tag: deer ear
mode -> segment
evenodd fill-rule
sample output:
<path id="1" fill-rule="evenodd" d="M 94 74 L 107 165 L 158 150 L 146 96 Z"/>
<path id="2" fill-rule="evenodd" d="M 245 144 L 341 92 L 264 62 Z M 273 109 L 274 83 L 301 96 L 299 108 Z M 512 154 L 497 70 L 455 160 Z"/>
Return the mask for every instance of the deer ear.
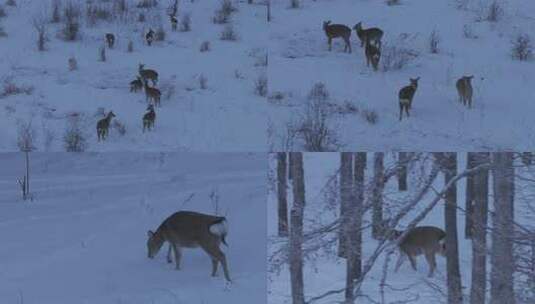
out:
<path id="1" fill-rule="evenodd" d="M 151 238 L 154 236 L 154 231 L 153 233 L 150 229 L 147 233 L 148 237 Z"/>

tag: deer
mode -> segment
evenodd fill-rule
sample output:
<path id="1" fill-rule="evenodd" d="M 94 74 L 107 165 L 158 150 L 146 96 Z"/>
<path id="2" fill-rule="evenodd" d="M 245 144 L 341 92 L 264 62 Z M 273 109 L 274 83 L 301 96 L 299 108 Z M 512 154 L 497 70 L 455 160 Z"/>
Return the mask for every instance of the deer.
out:
<path id="1" fill-rule="evenodd" d="M 141 77 L 139 76 L 138 76 L 135 78 L 137 79 L 130 82 L 130 92 L 138 92 L 136 91 L 142 90 L 143 86 L 143 81 Z"/>
<path id="2" fill-rule="evenodd" d="M 139 69 L 138 67 L 139 74 L 144 81 L 145 81 L 148 79 L 150 79 L 153 83 L 154 86 L 157 83 L 158 79 L 158 74 L 155 70 L 149 69 L 144 69 L 145 64 L 139 64 Z"/>
<path id="3" fill-rule="evenodd" d="M 395 238 L 398 245 L 399 253 L 399 257 L 395 269 L 396 273 L 407 257 L 408 257 L 412 267 L 416 272 L 416 257 L 419 255 L 424 255 L 429 266 L 428 277 L 432 277 L 436 268 L 436 261 L 435 257 L 438 252 L 441 256 L 446 256 L 446 246 L 444 242 L 446 234 L 442 229 L 432 226 L 421 226 L 410 229 L 404 238 L 399 238 L 404 232 L 397 230 L 393 230 L 393 238 Z"/>
<path id="4" fill-rule="evenodd" d="M 410 116 L 409 111 L 410 110 L 412 105 L 412 101 L 417 89 L 418 85 L 418 80 L 421 78 L 419 77 L 415 78 L 410 78 L 410 85 L 408 86 L 403 87 L 399 92 L 398 97 L 399 95 L 399 106 L 400 110 L 399 117 L 400 122 L 402 119 L 403 112 L 405 109 L 406 116 L 408 117 Z"/>
<path id="5" fill-rule="evenodd" d="M 368 68 L 370 64 L 371 61 L 374 70 L 377 71 L 378 69 L 378 65 L 380 60 L 381 54 L 380 48 L 379 48 L 374 45 L 373 45 L 368 41 L 366 42 L 365 53 Z"/>
<path id="6" fill-rule="evenodd" d="M 150 130 L 154 128 L 155 118 L 156 120 L 156 114 L 154 108 L 154 107 L 152 104 L 148 105 L 147 110 L 148 112 L 144 114 L 142 119 L 143 125 L 143 132 L 145 132 L 145 130 L 152 131 Z"/>
<path id="7" fill-rule="evenodd" d="M 353 28 L 361 42 L 361 47 L 365 46 L 367 42 L 369 42 L 373 41 L 376 47 L 377 46 L 380 50 L 381 46 L 381 40 L 383 35 L 383 31 L 380 29 L 376 27 L 365 29 L 362 28 L 362 22 L 358 22 Z"/>
<path id="8" fill-rule="evenodd" d="M 144 87 L 146 95 L 146 99 L 150 104 L 151 100 L 154 104 L 155 105 L 159 107 L 160 106 L 160 102 L 161 94 L 160 90 L 156 88 L 148 86 L 148 82 L 146 81 L 144 81 Z"/>
<path id="9" fill-rule="evenodd" d="M 347 49 L 350 54 L 351 52 L 351 45 L 350 43 L 351 29 L 345 25 L 341 24 L 331 24 L 331 21 L 323 21 L 323 29 L 328 39 L 329 51 L 333 50 L 332 49 L 332 39 L 340 37 L 344 40 L 345 44 L 344 53 Z"/>
<path id="10" fill-rule="evenodd" d="M 145 36 L 146 41 L 149 47 L 152 43 L 154 39 L 154 34 L 155 32 L 151 29 L 149 29 L 149 30 Z"/>
<path id="11" fill-rule="evenodd" d="M 115 38 L 114 34 L 111 33 L 107 33 L 105 36 L 107 42 L 110 49 L 113 48 L 115 40 Z"/>
<path id="12" fill-rule="evenodd" d="M 172 30 L 174 31 L 178 30 L 177 29 L 178 20 L 175 15 L 169 15 L 171 24 L 172 26 Z"/>
<path id="13" fill-rule="evenodd" d="M 105 118 L 101 119 L 97 122 L 97 128 L 96 126 L 98 140 L 99 142 L 106 139 L 108 134 L 110 123 L 113 117 L 117 117 L 116 116 L 113 112 L 114 111 L 110 111 L 106 116 Z"/>
<path id="14" fill-rule="evenodd" d="M 197 248 L 199 247 L 209 255 L 212 261 L 212 277 L 217 276 L 218 264 L 222 265 L 225 278 L 229 284 L 231 281 L 225 254 L 221 251 L 220 246 L 221 243 L 228 247 L 225 239 L 228 232 L 227 222 L 225 217 L 216 216 L 188 211 L 179 211 L 166 218 L 157 229 L 156 232 L 149 230 L 147 243 L 148 253 L 148 258 L 153 259 L 158 253 L 165 242 L 170 243 L 170 251 L 174 251 L 175 261 L 175 269 L 180 271 L 180 263 L 182 255 L 182 248 Z M 168 254 L 168 261 L 171 259 Z"/>
<path id="15" fill-rule="evenodd" d="M 472 98 L 473 90 L 472 86 L 471 81 L 474 77 L 475 76 L 464 76 L 457 80 L 456 85 L 459 97 L 459 102 L 461 102 L 466 106 L 467 104 L 470 109 L 472 105 Z"/>

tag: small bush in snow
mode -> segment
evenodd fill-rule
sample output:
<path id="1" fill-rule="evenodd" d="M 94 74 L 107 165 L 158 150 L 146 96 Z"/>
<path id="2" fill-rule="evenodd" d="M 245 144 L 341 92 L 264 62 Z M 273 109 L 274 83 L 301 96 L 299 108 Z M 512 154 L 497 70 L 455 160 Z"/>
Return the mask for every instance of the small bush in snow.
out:
<path id="1" fill-rule="evenodd" d="M 231 0 L 222 0 L 221 3 L 220 10 L 229 15 L 232 13 L 237 11 L 238 9 L 233 5 Z"/>
<path id="2" fill-rule="evenodd" d="M 0 98 L 3 98 L 8 96 L 25 94 L 26 95 L 30 95 L 34 92 L 34 87 L 32 86 L 20 85 L 14 83 L 10 77 L 4 79 L 1 93 L 0 94 Z"/>
<path id="3" fill-rule="evenodd" d="M 1 25 L 0 26 L 0 37 L 7 37 L 7 34 Z"/>
<path id="4" fill-rule="evenodd" d="M 233 6 L 231 0 L 222 0 L 220 6 L 220 8 L 215 11 L 213 19 L 213 22 L 217 24 L 224 24 L 230 22 L 230 18 L 232 13 L 238 10 L 237 9 L 237 8 Z"/>
<path id="5" fill-rule="evenodd" d="M 16 1 L 14 0 L 6 0 L 6 5 L 9 6 L 16 6 Z"/>
<path id="6" fill-rule="evenodd" d="M 120 14 L 124 14 L 128 12 L 128 4 L 127 0 L 114 0 L 113 5 L 114 12 Z"/>
<path id="7" fill-rule="evenodd" d="M 468 39 L 476 39 L 479 37 L 475 34 L 474 34 L 472 27 L 468 24 L 465 24 L 463 27 L 463 36 Z"/>
<path id="8" fill-rule="evenodd" d="M 138 8 L 152 8 L 157 6 L 158 5 L 158 1 L 156 0 L 140 0 L 137 5 Z"/>
<path id="9" fill-rule="evenodd" d="M 259 57 L 258 57 L 254 65 L 255 66 L 265 67 L 268 66 L 268 56 L 269 55 L 265 54 Z"/>
<path id="10" fill-rule="evenodd" d="M 111 124 L 112 129 L 116 130 L 119 135 L 124 136 L 126 133 L 126 128 L 125 124 L 121 123 L 118 119 L 114 119 L 116 120 L 113 120 L 112 125 Z"/>
<path id="11" fill-rule="evenodd" d="M 107 7 L 95 5 L 88 5 L 86 8 L 86 14 L 87 20 L 89 25 L 92 26 L 96 25 L 99 20 L 106 21 L 110 21 L 114 18 L 112 13 Z"/>
<path id="12" fill-rule="evenodd" d="M 266 76 L 267 75 L 260 75 L 255 81 L 255 94 L 256 94 L 262 97 L 266 97 L 268 92 L 268 80 Z"/>
<path id="13" fill-rule="evenodd" d="M 207 89 L 207 78 L 202 74 L 200 74 L 198 78 L 199 80 L 199 85 L 200 89 L 204 90 Z"/>
<path id="14" fill-rule="evenodd" d="M 6 12 L 3 6 L 1 4 L 0 7 L 0 18 L 5 17 L 7 16 Z"/>
<path id="15" fill-rule="evenodd" d="M 180 24 L 179 31 L 183 32 L 187 32 L 191 31 L 191 17 L 190 13 L 187 13 L 183 14 L 180 20 Z"/>
<path id="16" fill-rule="evenodd" d="M 400 1 L 398 0 L 386 0 L 386 4 L 389 6 L 399 5 L 400 3 Z"/>
<path id="17" fill-rule="evenodd" d="M 375 125 L 378 121 L 378 115 L 376 111 L 372 110 L 364 109 L 361 113 L 362 117 L 369 123 L 373 125 Z"/>
<path id="18" fill-rule="evenodd" d="M 234 41 L 238 39 L 237 33 L 236 33 L 232 24 L 226 24 L 220 35 L 220 39 L 226 41 Z"/>
<path id="19" fill-rule="evenodd" d="M 129 40 L 127 48 L 127 52 L 131 53 L 132 52 L 134 51 L 133 41 L 131 40 Z"/>
<path id="20" fill-rule="evenodd" d="M 101 46 L 99 49 L 99 61 L 102 62 L 106 62 L 106 50 L 105 46 Z"/>
<path id="21" fill-rule="evenodd" d="M 87 142 L 86 137 L 81 128 L 80 125 L 78 116 L 74 116 L 69 118 L 65 132 L 63 136 L 64 147 L 67 152 L 82 152 L 86 150 L 87 146 Z"/>
<path id="22" fill-rule="evenodd" d="M 70 57 L 68 60 L 69 71 L 74 71 L 78 69 L 77 62 L 76 58 L 74 57 Z"/>
<path id="23" fill-rule="evenodd" d="M 468 8 L 469 0 L 455 0 L 455 4 L 457 9 L 462 10 L 467 10 Z"/>
<path id="24" fill-rule="evenodd" d="M 38 51 L 45 51 L 46 47 L 45 46 L 47 39 L 47 24 L 44 19 L 37 17 L 32 20 L 32 24 L 37 33 L 37 45 Z"/>
<path id="25" fill-rule="evenodd" d="M 224 13 L 220 10 L 216 10 L 212 19 L 213 23 L 218 24 L 225 24 L 229 22 L 230 20 L 230 15 L 228 15 Z"/>
<path id="26" fill-rule="evenodd" d="M 34 145 L 33 145 L 35 137 L 36 132 L 32 125 L 31 119 L 29 122 L 25 122 L 21 121 L 18 123 L 17 138 L 17 145 L 20 151 L 24 152 L 29 151 L 27 152 L 34 150 Z"/>
<path id="27" fill-rule="evenodd" d="M 155 33 L 155 40 L 158 41 L 164 41 L 166 36 L 166 33 L 162 25 L 159 25 Z"/>
<path id="28" fill-rule="evenodd" d="M 504 13 L 503 9 L 500 3 L 496 0 L 494 0 L 490 5 L 488 8 L 487 17 L 486 15 L 486 20 L 490 22 L 496 22 L 500 20 Z"/>
<path id="29" fill-rule="evenodd" d="M 418 56 L 417 52 L 401 45 L 390 45 L 384 42 L 382 49 L 381 61 L 383 70 L 386 71 L 403 69 L 403 68 Z"/>
<path id="30" fill-rule="evenodd" d="M 512 42 L 512 58 L 517 60 L 524 61 L 530 60 L 533 56 L 533 47 L 531 41 L 530 36 L 526 34 L 519 34 Z"/>
<path id="31" fill-rule="evenodd" d="M 146 18 L 144 13 L 140 13 L 138 16 L 138 22 L 143 23 L 146 21 Z"/>
<path id="32" fill-rule="evenodd" d="M 64 26 L 62 31 L 63 35 L 63 39 L 66 41 L 73 41 L 78 40 L 79 36 L 79 32 L 81 11 L 79 4 L 74 4 L 73 2 L 69 2 L 64 8 Z"/>
<path id="33" fill-rule="evenodd" d="M 199 51 L 202 52 L 206 52 L 210 50 L 210 42 L 208 41 L 203 41 L 200 46 Z"/>
<path id="34" fill-rule="evenodd" d="M 61 14 L 60 12 L 61 8 L 61 4 L 60 0 L 54 0 L 52 3 L 52 10 L 51 23 L 59 23 L 61 20 Z"/>
<path id="35" fill-rule="evenodd" d="M 429 40 L 429 49 L 430 53 L 435 54 L 439 53 L 439 48 L 440 38 L 439 33 L 435 30 L 433 30 L 430 35 Z"/>
<path id="36" fill-rule="evenodd" d="M 290 8 L 291 8 L 295 9 L 300 7 L 300 3 L 299 0 L 290 0 Z"/>

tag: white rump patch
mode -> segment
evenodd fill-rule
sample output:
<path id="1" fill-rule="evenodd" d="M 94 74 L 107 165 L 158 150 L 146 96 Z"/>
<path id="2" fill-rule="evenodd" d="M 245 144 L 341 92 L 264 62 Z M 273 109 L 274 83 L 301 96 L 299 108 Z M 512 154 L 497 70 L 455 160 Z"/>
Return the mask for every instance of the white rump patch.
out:
<path id="1" fill-rule="evenodd" d="M 406 105 L 404 104 L 409 104 L 410 102 L 410 100 L 408 99 L 401 99 L 399 100 L 400 104 Z"/>
<path id="2" fill-rule="evenodd" d="M 226 235 L 228 232 L 228 228 L 226 222 L 226 220 L 225 220 L 220 223 L 214 224 L 209 227 L 209 230 L 212 234 L 220 236 Z"/>

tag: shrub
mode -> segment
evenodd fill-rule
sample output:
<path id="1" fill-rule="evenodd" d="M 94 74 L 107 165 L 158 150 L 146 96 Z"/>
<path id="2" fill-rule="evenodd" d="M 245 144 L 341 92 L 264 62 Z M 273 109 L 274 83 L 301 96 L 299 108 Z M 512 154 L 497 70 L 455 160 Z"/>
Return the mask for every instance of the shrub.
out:
<path id="1" fill-rule="evenodd" d="M 487 12 L 486 20 L 490 22 L 496 22 L 500 20 L 504 13 L 503 9 L 501 5 L 498 1 L 494 0 L 490 5 Z"/>
<path id="2" fill-rule="evenodd" d="M 180 20 L 180 25 L 179 30 L 182 32 L 187 32 L 191 31 L 191 14 L 189 13 L 184 13 Z"/>
<path id="3" fill-rule="evenodd" d="M 382 67 L 384 71 L 394 70 L 398 70 L 402 69 L 413 60 L 418 57 L 418 53 L 411 49 L 406 47 L 402 44 L 398 44 L 398 43 L 391 45 L 387 43 L 383 43 L 381 58 Z"/>
<path id="4" fill-rule="evenodd" d="M 59 23 L 61 20 L 61 14 L 60 12 L 61 8 L 61 4 L 60 0 L 54 0 L 52 3 L 52 11 L 51 22 L 54 23 Z"/>
<path id="5" fill-rule="evenodd" d="M 88 23 L 90 26 L 94 26 L 100 20 L 105 21 L 109 21 L 113 20 L 113 15 L 111 11 L 107 8 L 102 6 L 90 5 L 88 5 L 86 9 L 86 15 Z"/>
<path id="6" fill-rule="evenodd" d="M 133 41 L 131 40 L 129 40 L 127 48 L 127 52 L 131 53 L 132 52 L 134 51 Z"/>
<path id="7" fill-rule="evenodd" d="M 27 152 L 31 151 L 35 148 L 33 144 L 36 136 L 35 130 L 32 125 L 32 121 L 31 120 L 27 122 L 20 121 L 18 122 L 17 137 L 17 145 L 20 151 Z"/>
<path id="8" fill-rule="evenodd" d="M 477 35 L 473 33 L 473 30 L 471 26 L 467 24 L 466 23 L 463 27 L 463 36 L 468 39 L 477 39 L 478 37 Z"/>
<path id="9" fill-rule="evenodd" d="M 531 59 L 533 55 L 533 45 L 532 47 L 530 36 L 526 34 L 518 34 L 516 38 L 512 42 L 512 58 L 518 60 L 522 61 L 526 61 Z"/>
<path id="10" fill-rule="evenodd" d="M 15 0 L 6 0 L 6 5 L 9 6 L 15 6 L 17 5 Z"/>
<path id="11" fill-rule="evenodd" d="M 111 128 L 117 131 L 119 135 L 124 136 L 126 133 L 126 128 L 125 124 L 121 123 L 118 119 L 116 119 L 112 121 Z"/>
<path id="12" fill-rule="evenodd" d="M 262 97 L 266 97 L 268 92 L 268 77 L 267 79 L 266 75 L 260 75 L 255 81 L 255 88 L 254 90 L 255 94 L 256 94 Z"/>
<path id="13" fill-rule="evenodd" d="M 234 41 L 238 39 L 237 33 L 236 33 L 232 24 L 227 24 L 224 28 L 222 32 L 221 31 L 220 39 L 226 41 Z"/>
<path id="14" fill-rule="evenodd" d="M 0 26 L 0 37 L 7 37 L 7 34 L 1 25 Z"/>
<path id="15" fill-rule="evenodd" d="M 433 30 L 430 35 L 429 40 L 429 49 L 430 53 L 435 54 L 439 53 L 439 49 L 440 37 L 437 31 L 435 30 Z"/>
<path id="16" fill-rule="evenodd" d="M 38 38 L 37 39 L 37 45 L 38 51 L 45 51 L 46 47 L 45 46 L 47 39 L 47 24 L 43 19 L 39 18 L 35 18 L 32 20 L 32 24 L 37 33 Z"/>
<path id="17" fill-rule="evenodd" d="M 221 24 L 228 23 L 230 20 L 231 14 L 236 11 L 237 11 L 237 8 L 233 6 L 231 0 L 222 0 L 220 4 L 220 8 L 215 11 L 213 19 L 213 22 L 217 24 Z"/>
<path id="18" fill-rule="evenodd" d="M 86 137 L 81 128 L 80 125 L 78 116 L 73 116 L 68 119 L 67 126 L 64 133 L 63 137 L 64 147 L 67 152 L 82 152 L 86 150 L 87 146 L 87 142 Z"/>
<path id="19" fill-rule="evenodd" d="M 398 0 L 386 0 L 386 4 L 389 6 L 399 5 L 400 3 L 400 1 Z"/>
<path id="20" fill-rule="evenodd" d="M 199 85 L 200 89 L 204 90 L 207 89 L 207 78 L 202 74 L 200 74 L 198 80 L 199 78 Z"/>
<path id="21" fill-rule="evenodd" d="M 74 71 L 78 69 L 77 64 L 77 59 L 76 61 L 75 57 L 70 57 L 68 60 L 69 71 Z"/>
<path id="22" fill-rule="evenodd" d="M 81 11 L 79 4 L 75 5 L 73 2 L 69 2 L 64 8 L 64 26 L 62 31 L 63 33 L 63 39 L 66 41 L 73 41 L 78 40 L 79 36 L 79 31 Z"/>
<path id="23" fill-rule="evenodd" d="M 375 125 L 378 121 L 378 114 L 373 110 L 363 109 L 361 112 L 362 117 L 369 123 L 373 125 Z"/>
<path id="24" fill-rule="evenodd" d="M 295 9 L 300 7 L 300 3 L 299 0 L 290 0 L 290 8 L 291 8 Z"/>
<path id="25" fill-rule="evenodd" d="M 203 41 L 200 46 L 199 51 L 202 52 L 206 52 L 210 50 L 210 42 L 208 41 Z"/>
<path id="26" fill-rule="evenodd" d="M 8 77 L 3 80 L 3 86 L 2 91 L 0 94 L 0 98 L 2 98 L 14 95 L 18 95 L 23 94 L 30 95 L 32 94 L 34 90 L 33 86 L 22 85 L 18 85 L 14 83 L 10 77 Z"/>
<path id="27" fill-rule="evenodd" d="M 146 21 L 146 18 L 144 13 L 140 13 L 138 16 L 138 22 L 143 23 Z"/>
<path id="28" fill-rule="evenodd" d="M 164 41 L 166 36 L 166 33 L 162 25 L 159 25 L 155 33 L 155 40 L 158 41 Z"/>
<path id="29" fill-rule="evenodd" d="M 140 0 L 137 5 L 138 8 L 152 8 L 158 6 L 158 1 L 156 0 Z"/>
<path id="30" fill-rule="evenodd" d="M 1 4 L 0 7 L 0 18 L 5 17 L 7 16 L 6 12 L 3 6 Z"/>

